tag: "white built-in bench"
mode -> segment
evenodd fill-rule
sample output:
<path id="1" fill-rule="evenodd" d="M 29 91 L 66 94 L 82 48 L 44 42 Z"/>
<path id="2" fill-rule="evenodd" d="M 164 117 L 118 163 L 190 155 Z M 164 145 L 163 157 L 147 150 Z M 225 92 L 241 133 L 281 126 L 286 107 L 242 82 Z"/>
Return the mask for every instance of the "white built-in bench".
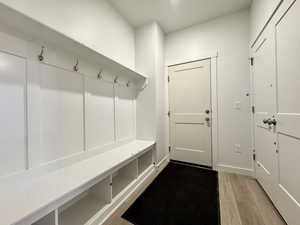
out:
<path id="1" fill-rule="evenodd" d="M 154 172 L 154 141 L 147 141 L 136 140 L 106 152 L 59 169 L 43 174 L 38 174 L 28 177 L 28 179 L 22 178 L 0 183 L 0 199 L 1 225 L 98 225 L 108 216 L 135 187 Z"/>

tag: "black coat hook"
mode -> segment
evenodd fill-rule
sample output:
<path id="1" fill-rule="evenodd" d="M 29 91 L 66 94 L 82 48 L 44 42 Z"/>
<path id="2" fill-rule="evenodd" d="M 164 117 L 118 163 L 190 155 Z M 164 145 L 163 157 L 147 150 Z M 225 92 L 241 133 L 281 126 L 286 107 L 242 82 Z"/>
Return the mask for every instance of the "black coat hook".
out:
<path id="1" fill-rule="evenodd" d="M 118 83 L 118 77 L 116 76 L 114 80 L 114 83 Z"/>
<path id="2" fill-rule="evenodd" d="M 74 65 L 73 69 L 76 73 L 79 69 L 78 67 L 79 63 L 79 60 L 77 59 L 75 66 Z"/>
<path id="3" fill-rule="evenodd" d="M 44 52 L 44 48 L 46 47 L 42 46 L 41 49 L 41 51 L 39 55 L 38 54 L 38 59 L 39 61 L 43 61 L 44 59 L 44 55 L 43 57 Z"/>
<path id="4" fill-rule="evenodd" d="M 103 70 L 101 69 L 98 74 L 97 77 L 99 80 L 103 78 L 103 73 L 102 75 Z"/>

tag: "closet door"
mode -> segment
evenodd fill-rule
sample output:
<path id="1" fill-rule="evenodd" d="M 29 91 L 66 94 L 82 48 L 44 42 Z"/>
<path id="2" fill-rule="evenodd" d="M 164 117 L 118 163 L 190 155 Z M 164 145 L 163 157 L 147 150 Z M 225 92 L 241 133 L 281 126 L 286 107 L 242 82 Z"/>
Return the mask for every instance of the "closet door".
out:
<path id="1" fill-rule="evenodd" d="M 278 186 L 279 192 L 278 196 L 279 200 L 279 209 L 289 225 L 299 225 L 300 205 L 300 120 L 300 67 L 299 63 L 300 55 L 300 1 L 296 0 L 280 20 L 276 23 L 276 38 L 277 60 L 277 115 L 278 123 L 277 128 L 278 148 L 279 152 L 278 156 L 279 174 Z"/>
<path id="2" fill-rule="evenodd" d="M 275 53 L 275 40 L 274 31 L 270 29 L 265 31 L 260 39 L 254 49 L 254 60 L 253 73 L 254 91 L 255 115 L 254 117 L 255 121 L 255 139 L 256 161 L 255 165 L 256 173 L 256 177 L 270 197 L 276 203 L 276 183 L 278 170 L 277 165 L 276 142 L 276 126 L 272 123 L 275 121 L 276 103 L 276 91 L 275 78 L 276 74 Z"/>

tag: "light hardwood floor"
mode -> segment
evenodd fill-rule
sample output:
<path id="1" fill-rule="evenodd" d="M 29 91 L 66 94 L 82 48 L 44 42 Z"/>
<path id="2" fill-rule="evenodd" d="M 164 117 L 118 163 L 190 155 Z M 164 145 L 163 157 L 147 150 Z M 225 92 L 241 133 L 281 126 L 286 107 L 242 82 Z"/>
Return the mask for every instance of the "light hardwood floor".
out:
<path id="1" fill-rule="evenodd" d="M 240 175 L 221 172 L 219 175 L 219 189 L 220 197 L 221 219 L 221 225 L 287 225 L 282 219 L 256 180 L 250 177 Z M 121 216 L 127 209 L 138 197 L 152 181 L 155 177 L 151 177 L 144 185 L 125 202 L 121 206 L 103 225 L 133 225 L 122 219 Z"/>

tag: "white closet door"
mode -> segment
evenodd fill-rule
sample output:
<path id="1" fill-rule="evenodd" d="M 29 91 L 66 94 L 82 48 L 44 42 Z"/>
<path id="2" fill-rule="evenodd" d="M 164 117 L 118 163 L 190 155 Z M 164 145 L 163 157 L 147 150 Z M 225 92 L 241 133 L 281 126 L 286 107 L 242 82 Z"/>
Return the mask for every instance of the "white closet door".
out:
<path id="1" fill-rule="evenodd" d="M 275 80 L 276 73 L 275 54 L 275 38 L 273 30 L 270 29 L 265 31 L 255 47 L 254 54 L 253 78 L 254 84 L 255 124 L 254 133 L 255 131 L 255 140 L 256 162 L 255 166 L 257 179 L 262 185 L 272 200 L 276 203 L 276 187 L 278 170 L 277 167 L 276 140 L 276 133 L 275 126 L 267 122 L 273 121 L 276 109 L 276 94 L 275 87 L 276 89 Z"/>
<path id="2" fill-rule="evenodd" d="M 277 97 L 277 115 L 278 123 L 277 127 L 278 131 L 278 145 L 279 152 L 278 156 L 279 170 L 279 200 L 280 210 L 289 225 L 299 225 L 300 205 L 300 119 L 300 66 L 299 62 L 300 56 L 300 1 L 298 0 L 292 6 L 283 17 L 276 25 L 276 29 L 277 65 Z"/>
<path id="3" fill-rule="evenodd" d="M 89 150 L 102 147 L 104 145 L 110 144 L 114 142 L 115 138 L 114 125 L 114 91 L 113 84 L 101 80 L 97 80 L 94 78 L 85 78 L 85 87 L 86 94 L 85 103 L 86 109 L 85 113 L 86 123 L 86 141 L 87 149 Z"/>
<path id="4" fill-rule="evenodd" d="M 26 101 L 25 100 L 26 74 L 26 63 L 25 59 L 8 54 L 0 52 L 0 125 L 0 155 L 1 153 L 0 161 L 0 177 L 3 176 L 26 169 L 26 146 L 25 135 L 26 137 L 25 128 L 25 121 L 26 117 L 25 108 Z"/>
<path id="5" fill-rule="evenodd" d="M 48 65 L 42 64 L 40 65 L 41 87 L 41 161 L 44 163 L 72 155 L 84 151 L 83 121 L 83 78 L 78 74 L 54 67 Z"/>
<path id="6" fill-rule="evenodd" d="M 116 137 L 117 141 L 121 141 L 135 138 L 135 89 L 132 87 L 127 87 L 124 85 L 117 85 L 119 84 L 115 85 L 116 99 Z"/>

